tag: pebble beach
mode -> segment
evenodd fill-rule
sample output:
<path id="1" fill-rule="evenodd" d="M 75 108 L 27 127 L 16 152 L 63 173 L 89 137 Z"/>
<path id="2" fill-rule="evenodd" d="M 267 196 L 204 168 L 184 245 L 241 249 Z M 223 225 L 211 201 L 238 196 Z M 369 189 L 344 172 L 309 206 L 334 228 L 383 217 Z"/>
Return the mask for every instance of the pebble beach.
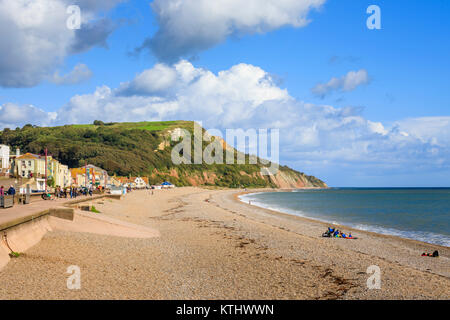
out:
<path id="1" fill-rule="evenodd" d="M 450 299 L 450 248 L 438 246 L 440 258 L 421 257 L 421 252 L 432 252 L 437 246 L 416 241 L 350 229 L 357 240 L 321 238 L 328 225 L 321 222 L 255 207 L 239 201 L 238 196 L 244 190 L 219 190 L 187 187 L 167 190 L 152 190 L 133 191 L 121 200 L 103 199 L 91 201 L 100 213 L 84 213 L 83 219 L 96 216 L 109 221 L 120 221 L 127 227 L 135 225 L 141 236 L 133 238 L 133 231 L 108 232 L 107 227 L 100 231 L 61 227 L 47 233 L 39 243 L 8 263 L 0 272 L 0 299 L 315 299 Z M 81 288 L 77 290 L 67 289 L 67 268 L 72 265 L 79 266 L 81 274 Z M 376 265 L 381 271 L 381 289 L 369 289 L 367 268 Z"/>

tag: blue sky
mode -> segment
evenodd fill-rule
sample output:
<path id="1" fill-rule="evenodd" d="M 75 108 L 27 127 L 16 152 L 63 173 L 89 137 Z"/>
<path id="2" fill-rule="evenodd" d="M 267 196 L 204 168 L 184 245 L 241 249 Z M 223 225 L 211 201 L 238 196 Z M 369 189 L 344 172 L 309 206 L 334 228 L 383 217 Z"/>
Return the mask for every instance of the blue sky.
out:
<path id="1" fill-rule="evenodd" d="M 203 120 L 206 126 L 255 128 L 279 123 L 281 132 L 280 161 L 306 173 L 316 175 L 335 186 L 448 186 L 450 167 L 448 160 L 450 141 L 448 125 L 450 93 L 448 76 L 450 72 L 450 23 L 448 19 L 450 4 L 447 0 L 384 1 L 324 0 L 319 8 L 299 9 L 294 2 L 286 1 L 288 10 L 305 16 L 311 21 L 305 25 L 297 25 L 294 17 L 278 25 L 265 18 L 276 14 L 264 11 L 242 15 L 233 13 L 237 9 L 222 1 L 217 2 L 218 17 L 233 25 L 232 29 L 216 39 L 214 31 L 221 32 L 223 26 L 211 20 L 191 1 L 167 18 L 157 8 L 165 9 L 162 1 L 151 8 L 149 1 L 117 1 L 104 10 L 91 9 L 89 0 L 78 0 L 84 14 L 87 10 L 91 19 L 86 24 L 103 19 L 113 22 L 115 29 L 105 31 L 105 37 L 81 53 L 74 53 L 66 48 L 55 59 L 61 61 L 41 69 L 32 80 L 33 84 L 1 82 L 1 77 L 12 75 L 1 71 L 17 65 L 18 70 L 35 59 L 14 59 L 0 68 L 0 105 L 22 107 L 32 105 L 40 115 L 31 119 L 4 114 L 0 122 L 2 126 L 22 125 L 25 120 L 41 125 L 49 125 L 62 122 L 91 122 L 91 117 L 76 116 L 76 110 L 82 110 L 99 88 L 105 86 L 113 92 L 89 109 L 121 104 L 126 109 L 137 108 L 135 120 L 183 119 L 190 115 L 187 111 L 194 103 L 215 106 L 212 101 L 225 101 L 220 110 L 228 110 L 242 99 L 240 106 L 245 111 L 259 103 L 259 108 L 277 113 L 274 104 L 309 123 L 292 130 L 295 123 L 285 120 L 290 117 L 280 114 L 278 121 L 263 121 L 255 114 L 223 124 L 207 117 L 193 120 Z M 198 70 L 202 70 L 207 80 L 209 71 L 216 76 L 221 88 L 240 77 L 262 70 L 264 74 L 246 94 L 265 93 L 259 85 L 266 77 L 270 77 L 271 96 L 256 99 L 235 91 L 236 83 L 217 97 L 203 91 L 203 84 L 175 84 L 176 90 L 153 91 L 131 97 L 121 93 L 121 84 L 131 90 L 150 86 L 138 82 L 152 77 L 135 77 L 162 62 L 166 67 L 164 75 L 170 75 L 181 58 Z M 364 71 L 367 76 L 350 88 L 337 85 L 320 97 L 311 90 L 319 84 L 326 85 L 331 79 L 342 79 L 352 71 Z M 71 84 L 56 83 L 51 77 L 54 73 L 67 74 L 78 64 L 84 64 L 93 75 Z M 366 8 L 373 3 L 381 8 L 381 30 L 368 30 Z M 174 101 L 174 96 L 187 96 L 175 102 L 179 111 L 161 112 L 150 105 L 156 96 L 168 103 Z M 147 38 L 152 44 L 137 53 L 132 54 Z M 293 132 L 308 132 L 312 134 L 298 139 L 289 134 Z M 84 37 L 67 33 L 71 41 L 86 41 Z M 241 63 L 258 69 L 231 69 Z M 178 42 L 185 46 L 166 48 L 165 44 Z M 314 5 L 323 0 L 296 0 Z M 6 0 L 0 0 L 0 9 L 8 10 Z M 217 73 L 228 70 L 233 75 L 221 77 Z M 86 97 L 81 101 L 73 101 L 76 96 Z M 382 127 L 375 130 L 373 123 L 380 123 Z M 36 49 L 36 56 L 47 54 Z M 196 24 L 206 26 L 198 32 Z M 313 111 L 304 104 L 317 106 Z M 267 0 L 267 4 L 276 5 L 276 1 Z M 191 116 L 205 114 L 199 110 Z M 325 105 L 334 109 L 324 112 Z M 66 0 L 52 0 L 66 4 Z M 55 44 L 55 51 L 61 47 Z M 183 42 L 187 36 L 188 44 Z"/>

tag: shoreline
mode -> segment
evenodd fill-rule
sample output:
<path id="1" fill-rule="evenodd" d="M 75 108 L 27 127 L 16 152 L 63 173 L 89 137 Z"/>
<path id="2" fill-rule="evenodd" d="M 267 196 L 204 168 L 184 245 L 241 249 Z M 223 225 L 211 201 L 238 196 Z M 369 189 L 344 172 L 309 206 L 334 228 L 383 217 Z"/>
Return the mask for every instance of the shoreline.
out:
<path id="1" fill-rule="evenodd" d="M 140 299 L 249 300 L 346 299 L 450 299 L 450 252 L 446 249 L 439 258 L 419 257 L 418 253 L 427 249 L 427 245 L 411 241 L 358 232 L 362 239 L 349 241 L 320 237 L 324 227 L 323 223 L 252 206 L 237 200 L 236 196 L 245 190 L 184 187 L 167 190 L 147 191 L 132 191 L 121 200 L 113 199 L 91 201 L 101 213 L 83 212 L 84 221 L 78 220 L 79 228 L 72 228 L 67 221 L 63 227 L 47 233 L 39 243 L 24 252 L 19 258 L 11 260 L 0 272 L 0 299 Z M 158 236 L 137 238 L 122 229 L 117 232 L 101 234 L 90 232 L 84 226 L 91 221 L 90 216 L 106 221 L 124 221 L 123 226 L 138 230 L 155 230 Z M 81 271 L 81 290 L 67 290 L 67 267 L 71 265 L 79 266 Z M 380 266 L 382 286 L 380 290 L 371 290 L 367 288 L 368 266 Z"/>
<path id="2" fill-rule="evenodd" d="M 409 238 L 399 236 L 399 235 L 384 234 L 373 231 L 365 230 L 360 229 L 342 224 L 329 222 L 309 217 L 302 216 L 296 215 L 281 211 L 271 209 L 260 206 L 249 204 L 238 198 L 243 195 L 256 194 L 270 192 L 290 192 L 294 190 L 307 190 L 311 189 L 315 190 L 317 188 L 302 188 L 300 189 L 274 189 L 277 191 L 262 189 L 255 189 L 259 191 L 250 191 L 238 192 L 235 196 L 235 200 L 245 205 L 251 206 L 274 214 L 278 214 L 285 215 L 289 217 L 294 217 L 308 221 L 316 223 L 320 223 L 324 225 L 325 229 L 329 226 L 334 226 L 340 229 L 345 229 L 350 231 L 353 233 L 365 233 L 369 234 L 373 236 L 378 236 L 383 237 L 387 239 L 393 239 L 409 241 L 415 242 L 422 245 L 435 247 L 440 250 L 449 250 L 450 247 Z"/>

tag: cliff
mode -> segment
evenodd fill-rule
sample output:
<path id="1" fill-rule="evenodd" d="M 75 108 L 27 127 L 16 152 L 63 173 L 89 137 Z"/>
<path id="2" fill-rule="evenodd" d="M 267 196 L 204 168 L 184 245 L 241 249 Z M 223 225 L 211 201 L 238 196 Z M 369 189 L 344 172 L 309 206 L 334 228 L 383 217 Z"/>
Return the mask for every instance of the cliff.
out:
<path id="1" fill-rule="evenodd" d="M 250 157 L 245 154 L 246 164 L 216 164 L 208 164 L 204 162 L 200 164 L 174 164 L 171 157 L 173 148 L 179 143 L 170 139 L 174 133 L 186 130 L 192 134 L 194 130 L 193 122 L 185 121 L 149 122 L 125 123 L 104 123 L 99 120 L 90 125 L 69 125 L 58 127 L 37 127 L 29 125 L 14 130 L 4 129 L 0 134 L 0 143 L 11 146 L 13 151 L 17 146 L 23 152 L 42 154 L 46 147 L 52 156 L 70 167 L 78 167 L 84 165 L 85 161 L 92 164 L 106 169 L 110 175 L 129 176 L 148 176 L 150 183 L 159 183 L 166 180 L 181 186 L 188 185 L 200 186 L 205 185 L 236 188 L 243 187 L 306 188 L 320 188 L 327 187 L 325 183 L 319 179 L 280 165 L 278 172 L 272 176 L 261 175 L 264 166 L 258 160 L 257 164 L 249 164 Z M 235 150 L 219 137 L 211 137 L 212 142 L 216 139 L 222 144 L 224 151 L 224 160 L 226 152 L 231 152 L 235 158 L 243 154 Z M 194 150 L 194 139 L 192 139 L 192 150 Z M 206 148 L 207 142 L 202 147 Z"/>

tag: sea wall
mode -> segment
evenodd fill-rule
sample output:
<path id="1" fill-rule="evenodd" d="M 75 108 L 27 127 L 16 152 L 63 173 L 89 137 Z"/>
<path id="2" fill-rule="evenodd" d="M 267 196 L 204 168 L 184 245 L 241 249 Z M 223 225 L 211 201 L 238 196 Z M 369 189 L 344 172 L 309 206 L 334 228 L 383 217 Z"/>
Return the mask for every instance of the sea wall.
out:
<path id="1" fill-rule="evenodd" d="M 10 253 L 13 251 L 19 253 L 23 252 L 38 243 L 47 232 L 52 230 L 48 220 L 49 212 L 47 211 L 46 213 L 38 217 L 9 227 L 0 231 L 1 232 L 0 255 L 0 270 L 11 260 Z"/>

